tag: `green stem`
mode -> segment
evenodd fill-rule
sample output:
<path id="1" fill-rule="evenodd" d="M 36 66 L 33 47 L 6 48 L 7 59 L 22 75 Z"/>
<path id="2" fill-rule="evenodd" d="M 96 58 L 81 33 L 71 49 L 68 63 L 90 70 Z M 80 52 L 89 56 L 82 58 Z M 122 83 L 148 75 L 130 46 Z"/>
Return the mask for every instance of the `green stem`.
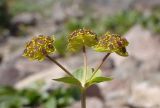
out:
<path id="1" fill-rule="evenodd" d="M 54 59 L 52 58 L 48 55 L 46 55 L 46 57 L 57 65 L 65 72 L 66 72 L 69 76 L 74 77 L 69 71 L 58 62 Z"/>
<path id="2" fill-rule="evenodd" d="M 84 45 L 83 47 L 83 52 L 84 64 L 84 85 L 86 81 L 87 71 L 87 60 L 86 49 Z"/>
<path id="3" fill-rule="evenodd" d="M 92 75 L 91 78 L 92 79 L 96 73 L 98 71 L 105 61 L 109 56 L 111 53 L 109 53 L 105 55 L 101 62 L 95 70 Z"/>
<path id="4" fill-rule="evenodd" d="M 81 91 L 81 108 L 86 108 L 86 91 L 87 90 L 83 89 Z"/>

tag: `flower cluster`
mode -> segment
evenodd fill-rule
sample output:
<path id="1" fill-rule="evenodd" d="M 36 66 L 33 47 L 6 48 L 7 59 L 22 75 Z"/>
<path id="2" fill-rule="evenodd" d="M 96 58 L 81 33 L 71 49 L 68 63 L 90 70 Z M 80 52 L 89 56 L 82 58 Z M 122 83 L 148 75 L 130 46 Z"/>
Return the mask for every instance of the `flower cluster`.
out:
<path id="1" fill-rule="evenodd" d="M 91 47 L 96 45 L 97 43 L 97 35 L 93 32 L 91 30 L 85 29 L 80 29 L 78 30 L 77 30 L 72 33 L 68 36 L 68 49 L 71 51 L 76 51 L 80 49 L 84 46 L 86 46 Z"/>
<path id="2" fill-rule="evenodd" d="M 78 29 L 80 30 L 76 30 L 69 35 L 68 38 L 68 49 L 71 51 L 76 51 L 80 49 L 82 49 L 83 46 L 91 47 L 94 48 L 95 51 L 100 52 L 114 53 L 114 52 L 118 54 L 119 55 L 124 56 L 128 56 L 128 54 L 126 50 L 126 45 L 127 47 L 129 43 L 128 42 L 126 39 L 116 34 L 112 34 L 108 32 L 103 36 L 99 37 L 99 40 L 96 34 L 90 30 L 86 29 Z M 24 51 L 24 52 L 23 56 L 28 57 L 29 59 L 36 60 L 40 60 L 38 61 L 44 60 L 45 56 L 50 54 L 54 52 L 55 51 L 54 42 L 54 38 L 47 36 L 41 35 L 37 37 L 34 37 L 31 41 L 26 44 L 26 48 Z"/>
<path id="3" fill-rule="evenodd" d="M 24 51 L 23 56 L 24 56 L 32 60 L 37 60 L 41 61 L 44 60 L 45 56 L 50 54 L 54 52 L 55 51 L 54 42 L 54 38 L 47 36 L 39 35 L 41 36 L 35 37 L 31 40 L 31 41 L 26 44 L 26 49 Z"/>
<path id="4" fill-rule="evenodd" d="M 109 32 L 107 32 L 104 36 L 100 37 L 100 38 L 97 45 L 95 46 L 95 50 L 101 52 L 105 52 L 112 53 L 114 52 L 118 54 L 119 55 L 124 56 L 128 56 L 128 54 L 126 50 L 126 45 L 127 47 L 129 43 L 128 42 L 125 38 L 123 38 L 117 34 L 112 34 Z"/>

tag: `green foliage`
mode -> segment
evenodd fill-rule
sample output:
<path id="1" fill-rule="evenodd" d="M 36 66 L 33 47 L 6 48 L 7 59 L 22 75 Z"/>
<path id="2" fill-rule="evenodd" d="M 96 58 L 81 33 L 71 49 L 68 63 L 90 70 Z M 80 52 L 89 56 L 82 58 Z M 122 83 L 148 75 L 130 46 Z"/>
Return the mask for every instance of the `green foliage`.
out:
<path id="1" fill-rule="evenodd" d="M 152 11 L 150 15 L 146 15 L 142 16 L 141 21 L 140 19 L 140 23 L 142 24 L 142 26 L 154 32 L 155 33 L 160 33 L 160 8 L 157 8 L 153 10 Z"/>
<path id="2" fill-rule="evenodd" d="M 87 84 L 87 86 L 91 86 L 91 85 L 103 82 L 107 81 L 111 81 L 113 79 L 110 77 L 94 77 L 94 78 L 90 80 Z"/>
<path id="3" fill-rule="evenodd" d="M 12 5 L 10 7 L 11 10 L 10 10 L 13 15 L 14 15 L 24 12 L 44 12 L 44 10 L 50 8 L 48 7 L 52 7 L 50 6 L 55 2 L 52 0 L 47 0 L 39 2 L 32 0 L 13 0 L 12 3 Z"/>
<path id="4" fill-rule="evenodd" d="M 128 29 L 136 23 L 138 22 L 136 21 L 138 21 L 140 17 L 140 13 L 139 13 L 135 11 L 123 11 L 113 16 L 107 17 L 104 21 L 104 28 L 107 30 L 121 34 L 124 34 L 127 30 L 128 32 Z"/>
<path id="5" fill-rule="evenodd" d="M 62 38 L 56 39 L 56 40 L 54 44 L 55 44 L 56 51 L 57 51 L 60 56 L 65 56 L 66 54 L 67 44 L 67 40 L 65 36 L 60 37 Z"/>
<path id="6" fill-rule="evenodd" d="M 41 93 L 34 89 L 29 89 L 17 90 L 11 87 L 8 87 L 0 86 L 0 108 L 21 108 L 26 106 L 27 107 L 34 107 L 43 106 L 45 108 L 63 108 L 69 105 L 75 100 L 80 99 L 80 92 L 76 89 L 78 88 L 72 88 L 74 87 L 63 89 L 65 88 L 59 88 L 52 91 L 48 92 Z M 47 97 L 45 98 L 44 99 L 44 94 L 49 94 L 45 96 Z"/>
<path id="7" fill-rule="evenodd" d="M 44 108 L 57 108 L 57 105 L 55 97 L 50 97 L 52 98 L 48 99 L 44 105 Z"/>
<path id="8" fill-rule="evenodd" d="M 76 78 L 72 77 L 61 77 L 63 78 L 53 79 L 53 80 L 66 83 L 74 85 L 78 85 L 76 86 L 80 85 L 79 79 L 78 81 Z"/>
<path id="9" fill-rule="evenodd" d="M 65 26 L 66 26 L 66 27 L 69 32 L 73 31 L 77 29 L 83 28 L 84 27 L 81 22 L 82 21 L 78 21 L 77 19 L 70 19 L 69 22 L 67 22 Z"/>
<path id="10" fill-rule="evenodd" d="M 57 79 L 53 79 L 56 81 L 62 82 L 65 83 L 79 86 L 80 88 L 82 87 L 83 89 L 84 85 L 86 87 L 93 86 L 91 85 L 99 83 L 101 82 L 110 81 L 113 79 L 110 77 L 102 77 L 101 74 L 102 73 L 101 70 L 98 70 L 96 74 L 93 76 L 92 77 L 94 69 L 90 68 L 88 68 L 86 77 L 84 74 L 85 74 L 85 73 L 83 68 L 79 68 L 81 69 L 78 69 L 73 73 L 74 77 L 64 77 Z"/>
<path id="11" fill-rule="evenodd" d="M 10 87 L 0 87 L 0 108 L 20 108 L 23 104 L 27 104 L 28 102 L 28 100 L 23 96 L 18 94 L 20 93 L 18 92 L 14 89 Z"/>
<path id="12" fill-rule="evenodd" d="M 63 108 L 69 105 L 76 99 L 75 96 L 75 91 L 77 91 L 78 95 L 76 94 L 79 98 L 81 96 L 79 95 L 80 93 L 78 90 L 78 89 L 72 87 L 72 88 L 65 89 L 63 88 L 59 88 L 55 91 L 51 92 L 50 95 L 53 96 L 50 98 L 54 99 L 52 97 L 56 97 L 55 98 L 56 102 L 56 108 Z"/>
<path id="13" fill-rule="evenodd" d="M 40 102 L 40 96 L 41 98 L 40 92 L 39 94 L 36 90 L 30 89 L 25 89 L 21 91 L 20 91 L 19 95 L 26 97 L 27 97 L 27 98 L 29 105 L 35 105 L 35 104 Z"/>
<path id="14" fill-rule="evenodd" d="M 157 8 L 153 9 L 150 15 L 143 15 L 142 13 L 132 10 L 122 11 L 112 16 L 108 16 L 103 18 L 93 18 L 89 16 L 87 16 L 79 20 L 78 19 L 74 19 L 68 20 L 70 21 L 66 23 L 66 27 L 68 31 L 72 31 L 81 28 L 86 27 L 90 28 L 94 30 L 99 34 L 106 31 L 106 30 L 120 34 L 123 34 L 127 32 L 134 24 L 138 23 L 142 24 L 145 28 L 147 28 L 151 30 L 155 33 L 160 33 L 160 10 L 157 6 Z"/>
<path id="15" fill-rule="evenodd" d="M 95 18 L 93 18 L 90 16 L 85 16 L 84 18 L 80 19 L 70 19 L 65 25 L 65 26 L 69 32 L 71 32 L 75 30 L 80 29 L 84 27 L 86 28 L 90 28 L 96 30 L 93 28 L 95 28 L 99 25 L 96 23 L 98 23 Z"/>
<path id="16" fill-rule="evenodd" d="M 87 16 L 81 19 L 74 19 L 68 20 L 70 21 L 66 23 L 66 27 L 69 32 L 72 31 L 76 30 L 77 29 L 84 28 L 82 27 L 90 28 L 94 30 L 99 34 L 101 34 L 101 33 L 106 31 L 107 30 L 113 32 L 115 32 L 119 34 L 124 34 L 127 30 L 128 32 L 129 28 L 139 21 L 141 17 L 141 14 L 139 12 L 135 11 L 134 11 L 128 10 L 130 11 L 122 11 L 117 14 L 116 14 L 112 16 L 107 16 L 103 18 L 94 18 L 90 16 Z"/>
<path id="17" fill-rule="evenodd" d="M 78 79 L 79 82 L 83 81 L 84 77 L 83 79 L 84 73 L 84 69 L 82 68 L 77 69 L 74 73 L 73 71 L 73 76 L 77 79 Z"/>
<path id="18" fill-rule="evenodd" d="M 87 74 L 85 79 L 84 76 L 85 78 L 84 73 L 84 69 L 82 68 L 77 69 L 74 73 L 73 72 L 74 77 L 78 79 L 81 83 L 83 86 L 84 82 L 85 84 L 84 79 L 88 80 L 87 81 L 87 83 L 89 79 L 90 80 L 92 75 L 94 74 L 93 73 L 94 69 L 90 68 L 87 69 Z M 101 70 L 96 71 L 98 72 L 92 77 L 94 78 L 95 77 L 101 76 Z"/>

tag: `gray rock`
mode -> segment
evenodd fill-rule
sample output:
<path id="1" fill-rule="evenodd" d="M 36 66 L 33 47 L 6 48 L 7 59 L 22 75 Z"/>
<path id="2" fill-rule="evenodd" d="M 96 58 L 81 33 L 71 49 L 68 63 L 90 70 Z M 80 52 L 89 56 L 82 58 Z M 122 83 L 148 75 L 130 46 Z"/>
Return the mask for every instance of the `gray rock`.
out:
<path id="1" fill-rule="evenodd" d="M 8 68 L 1 68 L 0 73 L 0 85 L 8 85 L 12 86 L 20 79 L 19 75 L 19 71 L 15 68 L 13 67 L 9 67 L 8 65 Z"/>
<path id="2" fill-rule="evenodd" d="M 46 70 L 46 69 L 51 67 L 52 63 L 46 61 L 42 62 L 34 61 L 30 61 L 26 58 L 21 58 L 23 59 L 19 59 L 15 64 L 15 67 L 23 73 L 34 74 L 39 73 L 45 70 Z M 28 67 L 30 68 L 26 68 L 26 66 Z M 54 67 L 54 64 L 53 65 Z"/>
<path id="3" fill-rule="evenodd" d="M 160 61 L 160 53 L 158 52 L 156 52 L 160 50 L 159 44 L 160 46 L 159 39 L 160 41 L 160 37 L 158 36 L 153 36 L 151 32 L 142 28 L 141 26 L 137 25 L 136 24 L 126 35 L 126 37 L 130 43 L 128 47 L 129 56 L 135 57 L 134 58 L 139 61 L 137 61 L 138 64 L 133 67 L 131 67 L 129 66 L 133 66 L 136 62 L 135 60 L 128 61 L 125 59 L 131 58 L 129 57 L 120 61 L 119 66 L 121 68 L 117 68 L 115 74 L 119 72 L 122 73 L 118 75 L 122 76 L 123 74 L 127 74 L 131 76 L 130 78 L 133 79 L 135 78 L 137 80 L 148 80 L 155 83 L 160 83 L 160 81 L 158 81 L 158 76 L 160 76 Z M 128 69 L 123 69 L 124 67 L 125 66 L 129 67 Z M 114 59 L 115 61 L 117 60 L 115 59 Z M 125 77 L 128 78 L 128 76 Z M 125 60 L 125 64 L 124 62 Z"/>
<path id="4" fill-rule="evenodd" d="M 144 12 L 149 10 L 155 7 L 155 6 L 159 6 L 160 4 L 160 0 L 151 0 L 153 1 L 148 0 L 146 3 L 146 0 L 134 0 L 134 2 L 133 7 L 139 11 Z"/>
<path id="5" fill-rule="evenodd" d="M 56 22 L 54 23 L 58 25 L 64 22 L 67 18 L 67 16 L 65 8 L 62 3 L 59 2 L 55 4 L 53 8 L 53 12 L 52 15 L 53 21 Z"/>
<path id="6" fill-rule="evenodd" d="M 140 76 L 135 76 L 137 75 L 142 64 L 143 63 L 139 60 L 133 57 L 129 56 L 130 57 L 126 57 L 128 58 L 120 64 L 120 65 L 115 68 L 115 70 L 114 70 L 112 75 L 113 75 L 115 79 L 121 79 L 125 80 L 123 79 L 127 80 L 126 79 L 131 81 L 131 79 L 136 79 L 134 78 L 139 79 L 137 78 L 142 76 L 138 75 Z"/>
<path id="7" fill-rule="evenodd" d="M 37 24 L 38 20 L 40 17 L 40 15 L 35 13 L 23 13 L 21 14 L 20 14 L 12 18 L 14 19 L 11 20 L 10 33 L 10 34 L 14 36 L 18 35 L 18 31 L 19 33 L 21 28 L 23 26 L 35 26 Z"/>
<path id="8" fill-rule="evenodd" d="M 125 106 L 127 102 L 130 92 L 130 85 L 131 83 L 126 80 L 121 80 L 114 78 L 113 81 L 107 83 L 107 82 L 99 84 L 99 89 L 100 87 L 103 96 L 105 100 L 105 107 L 103 108 L 126 108 L 126 106 Z"/>
<path id="9" fill-rule="evenodd" d="M 31 25 L 35 25 L 36 24 L 39 17 L 39 14 L 35 13 L 23 13 L 21 14 L 20 14 L 16 16 L 12 19 L 11 23 L 13 26 L 18 24 Z"/>
<path id="10" fill-rule="evenodd" d="M 80 19 L 81 18 L 84 16 L 84 12 L 81 10 L 80 5 L 79 5 L 76 3 L 73 4 L 69 7 L 66 9 L 66 12 L 69 17 L 72 17 Z"/>
<path id="11" fill-rule="evenodd" d="M 15 85 L 16 88 L 21 89 L 28 87 L 32 84 L 36 83 L 38 81 L 42 81 L 47 85 L 52 85 L 56 86 L 61 84 L 63 84 L 58 82 L 51 80 L 57 78 L 64 76 L 64 72 L 58 67 L 56 66 L 52 66 L 52 67 L 45 69 L 41 71 L 36 74 L 33 75 L 33 74 L 18 81 Z"/>
<path id="12" fill-rule="evenodd" d="M 136 8 L 138 10 L 142 10 L 143 13 L 145 10 L 153 8 L 154 6 L 158 6 L 160 3 L 160 1 L 158 0 L 151 0 L 153 1 L 148 0 L 146 3 L 146 0 L 120 0 L 122 1 L 116 0 L 89 0 L 85 1 L 87 0 L 81 0 L 84 2 L 82 2 L 84 6 L 86 6 L 90 8 L 90 7 L 94 7 L 95 10 L 98 10 L 98 12 L 103 12 L 104 14 L 109 13 L 114 14 L 112 13 L 118 12 L 124 10 L 126 10 L 132 8 Z"/>
<path id="13" fill-rule="evenodd" d="M 129 103 L 136 106 L 144 108 L 159 108 L 160 106 L 160 87 L 155 85 L 150 85 L 150 84 L 146 82 L 141 82 L 143 83 L 136 83 L 136 84 L 132 86 L 132 92 L 131 96 L 129 100 Z"/>
<path id="14" fill-rule="evenodd" d="M 128 50 L 130 56 L 136 57 L 137 59 L 142 60 L 144 61 L 148 59 L 152 59 L 154 57 L 158 57 L 158 58 L 160 57 L 160 53 L 156 52 L 159 50 L 160 50 L 159 44 L 160 45 L 158 37 L 154 37 L 152 33 L 149 31 L 138 25 L 136 25 L 127 32 L 125 36 L 129 42 L 130 43 L 127 50 Z"/>
<path id="15" fill-rule="evenodd" d="M 120 0 L 122 1 L 116 0 L 86 0 L 88 1 L 84 0 L 83 1 L 84 8 L 85 7 L 89 8 L 94 9 L 94 11 L 101 14 L 102 15 L 106 15 L 110 14 L 112 15 L 116 13 L 129 8 L 133 2 L 135 0 Z"/>

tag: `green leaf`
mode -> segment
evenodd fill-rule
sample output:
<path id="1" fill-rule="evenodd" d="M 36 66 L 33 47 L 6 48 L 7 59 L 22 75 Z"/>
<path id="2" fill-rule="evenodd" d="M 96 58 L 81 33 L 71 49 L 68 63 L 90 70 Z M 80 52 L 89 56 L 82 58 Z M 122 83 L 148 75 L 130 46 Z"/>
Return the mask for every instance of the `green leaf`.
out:
<path id="1" fill-rule="evenodd" d="M 80 81 L 73 77 L 61 77 L 63 78 L 53 79 L 53 80 L 61 82 L 70 84 L 75 85 L 80 85 L 82 83 L 78 82 Z"/>
<path id="2" fill-rule="evenodd" d="M 84 69 L 82 68 L 80 68 L 76 70 L 73 74 L 74 77 L 79 80 L 80 83 L 81 81 L 81 84 L 84 84 L 84 79 L 86 79 L 86 83 L 87 81 L 88 83 L 91 78 L 93 74 L 94 70 L 93 68 L 88 68 L 87 71 L 86 78 L 84 78 Z M 102 76 L 101 75 L 101 70 L 98 70 L 96 74 L 94 75 L 92 79 L 96 77 Z"/>
<path id="3" fill-rule="evenodd" d="M 94 78 L 87 83 L 87 85 L 88 87 L 94 84 L 95 84 L 107 81 L 110 81 L 114 78 L 108 77 L 96 77 Z"/>
<path id="4" fill-rule="evenodd" d="M 84 71 L 83 68 L 80 68 L 76 70 L 73 74 L 73 76 L 81 82 L 83 79 L 84 72 L 82 71 Z"/>

